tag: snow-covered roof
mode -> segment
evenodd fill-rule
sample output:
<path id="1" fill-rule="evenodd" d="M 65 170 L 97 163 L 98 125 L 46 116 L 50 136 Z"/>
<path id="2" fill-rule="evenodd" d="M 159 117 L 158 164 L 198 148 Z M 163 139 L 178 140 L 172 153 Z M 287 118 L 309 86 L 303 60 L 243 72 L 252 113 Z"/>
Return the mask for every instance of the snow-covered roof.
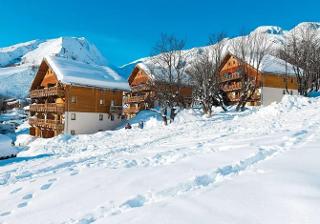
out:
<path id="1" fill-rule="evenodd" d="M 165 82 L 169 80 L 169 73 L 167 70 L 166 72 L 167 66 L 165 65 L 162 66 L 158 64 L 163 62 L 157 62 L 157 64 L 151 60 L 149 60 L 147 61 L 141 62 L 136 65 L 136 67 L 144 71 L 152 80 L 159 81 L 163 81 Z M 181 80 L 182 84 L 189 85 L 190 83 L 190 76 L 185 72 L 187 67 L 189 66 L 187 62 L 187 60 L 184 66 L 185 67 L 181 69 L 182 76 L 181 74 Z M 174 69 L 173 68 L 172 74 L 174 79 L 177 79 L 177 71 Z"/>
<path id="2" fill-rule="evenodd" d="M 291 75 L 295 75 L 294 69 L 293 65 L 281 59 L 271 55 L 266 55 L 263 59 L 260 66 L 260 71 L 264 73 L 270 73 L 282 75 L 283 74 Z"/>
<path id="3" fill-rule="evenodd" d="M 58 80 L 66 84 L 71 84 L 85 86 L 91 86 L 101 88 L 115 89 L 128 90 L 129 88 L 127 81 L 125 80 L 113 70 L 111 68 L 104 66 L 93 65 L 80 62 L 73 60 L 60 57 L 53 56 L 49 56 L 45 58 L 45 59 L 49 65 L 53 70 L 57 76 Z"/>
<path id="4" fill-rule="evenodd" d="M 259 67 L 259 71 L 263 73 L 270 73 L 280 75 L 287 75 L 294 76 L 295 74 L 293 65 L 277 57 L 267 54 L 269 55 L 265 55 L 261 62 Z M 255 67 L 255 62 L 249 62 L 251 61 L 247 58 L 245 62 L 246 63 L 254 67 Z M 225 57 L 229 58 L 227 57 L 233 56 L 237 58 L 238 57 L 231 53 L 230 53 Z M 238 60 L 242 60 L 240 59 L 238 58 Z"/>

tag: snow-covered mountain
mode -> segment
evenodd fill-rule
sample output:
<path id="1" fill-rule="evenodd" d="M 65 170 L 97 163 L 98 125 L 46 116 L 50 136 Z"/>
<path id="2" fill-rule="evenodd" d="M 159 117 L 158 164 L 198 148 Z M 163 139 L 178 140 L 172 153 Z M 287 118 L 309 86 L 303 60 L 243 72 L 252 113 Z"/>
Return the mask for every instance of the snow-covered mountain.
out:
<path id="1" fill-rule="evenodd" d="M 260 35 L 266 35 L 268 41 L 272 42 L 272 47 L 274 51 L 280 48 L 281 44 L 287 40 L 288 36 L 294 32 L 303 32 L 307 30 L 314 30 L 320 34 L 320 22 L 303 22 L 294 27 L 290 30 L 285 30 L 280 27 L 276 26 L 261 26 L 252 31 L 251 34 L 256 33 Z M 124 77 L 127 78 L 130 74 L 135 65 L 141 62 L 148 62 L 150 59 L 150 57 L 145 57 L 140 59 L 139 59 L 124 65 L 118 68 L 117 72 Z M 203 50 L 209 46 L 202 47 L 197 47 L 187 50 L 186 51 L 190 57 L 191 60 L 203 51 Z M 231 38 L 227 40 L 227 46 L 233 41 L 239 39 L 239 37 L 234 37 L 236 38 Z"/>
<path id="2" fill-rule="evenodd" d="M 85 38 L 69 37 L 60 37 L 60 38 L 45 40 L 35 40 L 18 44 L 4 48 L 0 48 L 0 95 L 19 97 L 23 97 L 27 96 L 31 82 L 43 57 L 50 55 L 55 55 L 91 64 L 104 65 L 106 64 L 106 60 L 95 46 L 89 43 Z M 309 29 L 315 30 L 320 33 L 320 23 L 316 22 L 305 22 L 299 24 L 290 30 L 285 30 L 277 26 L 261 26 L 252 31 L 254 33 L 258 33 L 262 35 L 266 35 L 268 40 L 273 43 L 274 50 L 278 49 L 281 43 L 285 41 L 290 33 L 298 31 L 300 32 Z M 145 57 L 129 63 L 120 67 L 111 67 L 123 77 L 127 78 L 136 64 L 140 62 L 144 62 L 150 60 L 150 57 Z M 204 49 L 208 46 L 196 47 L 185 51 L 190 52 L 191 58 L 195 57 Z M 226 41 L 231 41 L 240 37 L 235 37 Z"/>
<path id="3" fill-rule="evenodd" d="M 60 37 L 60 38 L 45 40 L 35 40 L 18 44 L 4 48 L 0 48 L 0 94 L 8 96 L 23 97 L 27 95 L 32 80 L 38 67 L 45 56 L 55 55 L 90 64 L 104 65 L 106 64 L 106 60 L 95 46 L 87 41 L 85 38 L 69 37 Z"/>

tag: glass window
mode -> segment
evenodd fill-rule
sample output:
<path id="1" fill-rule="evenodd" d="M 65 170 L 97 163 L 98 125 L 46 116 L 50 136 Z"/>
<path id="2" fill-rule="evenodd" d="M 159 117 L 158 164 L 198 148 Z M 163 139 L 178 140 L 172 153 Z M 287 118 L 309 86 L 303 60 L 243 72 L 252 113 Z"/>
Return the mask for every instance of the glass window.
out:
<path id="1" fill-rule="evenodd" d="M 70 131 L 71 135 L 75 135 L 75 130 L 72 130 Z"/>
<path id="2" fill-rule="evenodd" d="M 114 121 L 114 115 L 111 115 L 111 121 Z"/>
<path id="3" fill-rule="evenodd" d="M 71 113 L 71 120 L 76 120 L 76 114 L 75 113 Z"/>
<path id="4" fill-rule="evenodd" d="M 105 102 L 104 99 L 100 99 L 99 102 L 100 105 L 104 105 Z"/>
<path id="5" fill-rule="evenodd" d="M 99 114 L 99 120 L 103 120 L 103 114 Z"/>
<path id="6" fill-rule="evenodd" d="M 76 103 L 76 96 L 71 96 L 71 103 Z"/>

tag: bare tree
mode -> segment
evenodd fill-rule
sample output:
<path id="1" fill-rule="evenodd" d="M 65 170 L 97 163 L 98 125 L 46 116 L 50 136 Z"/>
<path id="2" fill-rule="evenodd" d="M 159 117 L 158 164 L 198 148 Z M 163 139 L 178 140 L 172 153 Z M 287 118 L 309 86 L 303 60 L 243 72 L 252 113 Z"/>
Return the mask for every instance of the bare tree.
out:
<path id="1" fill-rule="evenodd" d="M 170 111 L 170 117 L 172 122 L 176 114 L 175 109 L 176 106 L 184 107 L 186 106 L 186 102 L 181 90 L 184 87 L 189 86 L 189 77 L 185 71 L 187 63 L 187 53 L 183 50 L 185 46 L 185 42 L 176 38 L 176 37 L 172 35 L 162 34 L 160 39 L 153 49 L 153 55 L 154 55 L 149 63 L 149 68 L 155 79 L 156 84 L 153 84 L 156 94 L 156 99 L 159 103 L 162 108 L 168 108 Z"/>
<path id="2" fill-rule="evenodd" d="M 307 29 L 308 30 L 298 29 L 292 32 L 283 43 L 279 51 L 279 57 L 285 61 L 291 64 L 294 72 L 296 76 L 298 85 L 298 91 L 300 95 L 307 96 L 310 92 L 314 91 L 318 91 L 320 87 L 320 47 L 319 38 L 315 30 Z"/>
<path id="3" fill-rule="evenodd" d="M 211 117 L 213 106 L 221 106 L 225 111 L 227 110 L 224 103 L 224 99 L 220 84 L 220 66 L 222 62 L 224 54 L 224 49 L 226 45 L 225 36 L 223 33 L 209 37 L 209 46 L 200 50 L 193 61 L 191 62 L 190 66 L 187 71 L 191 78 L 193 89 L 193 102 L 199 102 L 202 106 L 204 113 Z"/>
<path id="4" fill-rule="evenodd" d="M 272 43 L 268 41 L 268 40 L 265 34 L 257 32 L 250 34 L 246 36 L 241 36 L 231 42 L 231 47 L 230 51 L 238 58 L 239 66 L 239 72 L 241 79 L 241 85 L 240 96 L 239 101 L 236 108 L 237 111 L 244 109 L 246 104 L 250 101 L 256 92 L 257 89 L 261 87 L 261 83 L 260 70 L 261 64 L 265 56 L 271 52 Z"/>

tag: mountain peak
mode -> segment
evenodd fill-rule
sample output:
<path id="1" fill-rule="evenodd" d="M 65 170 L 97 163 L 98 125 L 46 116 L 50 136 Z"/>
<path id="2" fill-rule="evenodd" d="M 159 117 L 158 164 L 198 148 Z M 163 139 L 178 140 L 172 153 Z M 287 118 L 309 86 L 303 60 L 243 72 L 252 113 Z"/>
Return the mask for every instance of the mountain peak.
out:
<path id="1" fill-rule="evenodd" d="M 277 26 L 261 26 L 257 27 L 254 31 L 251 32 L 254 33 L 259 33 L 270 34 L 279 35 L 283 34 L 283 29 L 281 27 Z"/>

